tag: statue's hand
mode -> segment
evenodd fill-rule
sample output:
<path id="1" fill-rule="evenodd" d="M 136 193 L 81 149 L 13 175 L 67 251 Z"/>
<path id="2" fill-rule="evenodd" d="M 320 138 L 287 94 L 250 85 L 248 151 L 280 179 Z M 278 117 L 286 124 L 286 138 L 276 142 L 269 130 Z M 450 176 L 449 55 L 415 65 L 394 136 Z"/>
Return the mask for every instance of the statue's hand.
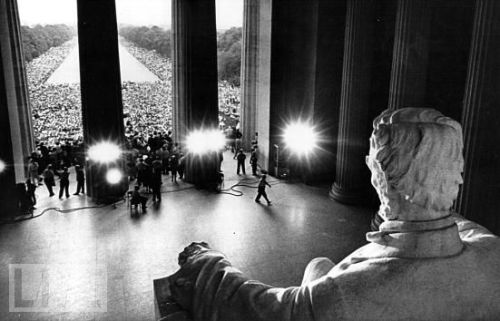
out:
<path id="1" fill-rule="evenodd" d="M 183 252 L 179 253 L 178 260 L 178 264 L 182 267 L 186 262 L 187 264 L 188 260 L 198 254 L 205 252 L 210 249 L 209 245 L 205 242 L 194 242 L 189 245 L 189 246 L 185 247 Z"/>
<path id="2" fill-rule="evenodd" d="M 171 299 L 181 306 L 184 310 L 191 311 L 192 303 L 194 292 L 194 285 L 205 260 L 199 259 L 199 254 L 202 254 L 210 249 L 207 243 L 203 242 L 198 243 L 194 242 L 187 246 L 179 255 L 178 260 L 180 268 L 177 272 L 170 277 L 170 285 Z"/>

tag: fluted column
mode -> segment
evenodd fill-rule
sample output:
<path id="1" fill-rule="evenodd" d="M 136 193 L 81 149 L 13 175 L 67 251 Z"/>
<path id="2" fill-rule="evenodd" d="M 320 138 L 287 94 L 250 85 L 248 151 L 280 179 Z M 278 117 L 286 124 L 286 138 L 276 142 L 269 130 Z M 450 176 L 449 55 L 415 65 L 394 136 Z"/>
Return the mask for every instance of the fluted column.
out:
<path id="1" fill-rule="evenodd" d="M 0 172 L 0 202 L 2 209 L 0 212 L 0 217 L 13 216 L 16 212 L 15 186 L 16 182 L 14 154 L 12 142 L 11 128 L 9 120 L 9 113 L 7 100 L 8 92 L 8 87 L 5 80 L 5 73 L 4 62 L 0 49 L 0 162 L 0 166 L 5 167 Z"/>
<path id="2" fill-rule="evenodd" d="M 340 112 L 336 176 L 330 194 L 332 198 L 338 201 L 352 204 L 361 202 L 365 198 L 367 189 L 369 185 L 369 177 L 364 160 L 368 152 L 369 124 L 368 116 L 370 92 L 371 68 L 373 52 L 372 43 L 372 33 L 375 21 L 374 12 L 375 1 L 367 0 L 350 0 L 347 5 L 344 58 Z"/>
<path id="3" fill-rule="evenodd" d="M 241 126 L 243 137 L 243 145 L 246 151 L 251 149 L 251 142 L 255 137 L 256 128 L 257 88 L 258 54 L 259 28 L 259 0 L 244 0 L 244 7 L 243 35 L 242 58 L 241 83 Z"/>
<path id="4" fill-rule="evenodd" d="M 187 126 L 186 122 L 187 116 L 186 100 L 189 95 L 188 88 L 186 86 L 188 75 L 188 68 L 184 67 L 186 56 L 188 39 L 187 35 L 188 21 L 187 13 L 188 9 L 186 2 L 178 1 L 173 0 L 172 3 L 172 51 L 173 91 L 172 89 L 173 107 L 172 112 L 173 120 L 174 138 L 176 142 L 180 142 L 185 139 L 187 132 Z"/>
<path id="5" fill-rule="evenodd" d="M 218 94 L 216 20 L 215 11 L 215 0 L 172 0 L 173 66 L 174 77 L 173 86 L 173 114 L 175 139 L 182 144 L 190 131 L 202 128 L 218 129 Z M 185 175 L 186 181 L 200 185 L 210 185 L 216 177 L 218 170 L 217 157 L 207 156 L 205 160 L 188 153 Z"/>
<path id="6" fill-rule="evenodd" d="M 32 130 L 32 122 L 25 68 L 24 57 L 22 51 L 22 42 L 20 30 L 20 25 L 17 1 L 13 0 L 0 0 L 0 47 L 3 65 L 3 75 L 5 83 L 6 105 L 8 109 L 8 118 L 10 126 L 12 143 L 13 163 L 16 180 L 18 182 L 23 182 L 26 176 L 26 165 L 27 158 L 34 149 L 34 144 Z"/>
<path id="7" fill-rule="evenodd" d="M 85 145 L 89 147 L 104 140 L 110 141 L 123 146 L 124 140 L 123 108 L 121 92 L 121 82 L 118 47 L 118 37 L 115 4 L 115 0 L 77 0 L 78 16 L 78 38 L 79 44 L 83 131 Z M 123 160 L 119 160 L 115 163 L 104 166 L 100 164 L 89 163 L 87 169 L 87 190 L 89 195 L 95 199 L 103 201 L 121 196 L 128 188 L 125 178 L 120 184 L 110 186 L 105 179 L 106 172 L 109 167 L 116 167 L 124 171 L 124 165 Z"/>
<path id="8" fill-rule="evenodd" d="M 24 182 L 26 175 L 26 168 L 27 158 L 34 149 L 31 121 L 31 114 L 25 70 L 24 57 L 22 53 L 19 16 L 16 0 L 0 0 L 0 159 L 3 169 L 0 173 L 0 202 L 1 206 L 0 217 L 12 216 L 16 214 L 17 198 L 15 191 L 15 184 Z"/>
<path id="9" fill-rule="evenodd" d="M 429 8 L 429 0 L 399 0 L 396 19 L 392 69 L 389 95 L 388 108 L 395 109 L 411 106 L 415 107 L 420 106 L 425 102 L 425 89 L 427 73 L 430 20 L 431 16 Z"/>
<path id="10" fill-rule="evenodd" d="M 456 206 L 460 214 L 479 222 L 495 232 L 500 234 L 500 220 L 497 212 L 500 207 L 498 178 L 500 174 L 499 162 L 500 158 L 500 149 L 498 145 L 500 138 L 500 130 L 498 123 L 500 112 L 498 105 L 500 97 L 500 2 L 496 0 L 477 0 L 476 5 L 466 85 L 465 90 L 462 120 L 464 135 L 464 155 L 465 159 L 464 182 Z"/>

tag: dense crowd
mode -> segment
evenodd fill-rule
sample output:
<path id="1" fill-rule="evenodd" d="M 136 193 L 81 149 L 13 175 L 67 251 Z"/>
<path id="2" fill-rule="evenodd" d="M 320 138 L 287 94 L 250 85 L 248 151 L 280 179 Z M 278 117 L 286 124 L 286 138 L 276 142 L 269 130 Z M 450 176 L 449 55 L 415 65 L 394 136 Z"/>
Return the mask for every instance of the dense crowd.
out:
<path id="1" fill-rule="evenodd" d="M 34 133 L 37 140 L 53 147 L 57 141 L 78 140 L 82 135 L 81 100 L 79 84 L 49 84 L 45 83 L 35 88 L 30 90 L 32 113 L 34 121 Z"/>
<path id="2" fill-rule="evenodd" d="M 50 76 L 61 64 L 76 44 L 78 40 L 73 39 L 60 46 L 51 48 L 46 52 L 44 54 L 28 63 L 26 67 L 28 82 L 30 90 L 30 99 L 32 100 L 38 97 L 41 93 L 37 92 L 35 89 L 43 84 Z"/>
<path id="3" fill-rule="evenodd" d="M 127 41 L 121 38 L 121 44 L 125 46 L 129 52 L 133 56 L 145 66 L 160 79 L 169 83 L 171 83 L 172 73 L 172 64 L 170 58 L 165 58 L 160 55 L 154 50 L 149 50 L 142 48 L 138 47 Z"/>
<path id="4" fill-rule="evenodd" d="M 122 43 L 133 56 L 147 67 L 152 72 L 162 80 L 161 82 L 163 89 L 157 89 L 157 91 L 164 92 L 168 95 L 167 99 L 169 110 L 166 117 L 171 121 L 171 107 L 172 101 L 171 97 L 172 93 L 171 87 L 172 75 L 172 64 L 170 58 L 164 58 L 154 50 L 148 50 L 138 47 L 127 41 L 122 39 Z M 236 127 L 239 121 L 240 109 L 240 87 L 234 86 L 226 81 L 219 81 L 218 87 L 219 103 L 219 122 L 221 130 L 225 130 L 229 127 Z M 157 123 L 157 118 L 148 121 L 148 123 Z M 143 127 L 144 122 L 140 122 L 138 127 Z M 166 112 L 160 112 L 159 115 L 164 115 Z M 162 126 L 156 128 L 162 130 Z"/>
<path id="5" fill-rule="evenodd" d="M 148 83 L 123 82 L 122 87 L 122 93 L 124 108 L 124 115 L 128 131 L 132 130 L 144 133 L 158 131 L 167 132 L 171 126 L 172 122 L 172 112 L 171 99 L 166 99 L 166 97 L 171 97 L 171 86 L 163 81 L 158 82 Z"/>
<path id="6" fill-rule="evenodd" d="M 225 130 L 231 127 L 237 127 L 240 119 L 240 87 L 233 86 L 226 81 L 220 81 L 218 86 L 219 96 L 219 119 L 220 129 Z"/>
<path id="7" fill-rule="evenodd" d="M 44 54 L 27 64 L 27 71 L 32 112 L 34 119 L 34 130 L 37 141 L 42 142 L 49 146 L 55 146 L 56 141 L 72 143 L 82 139 L 82 128 L 80 88 L 79 84 L 51 84 L 45 83 L 51 74 L 58 68 L 76 44 L 78 40 L 74 39 L 58 47 L 52 48 Z M 148 68 L 152 72 L 159 77 L 161 81 L 145 83 L 124 82 L 122 88 L 125 121 L 134 131 L 151 133 L 155 131 L 165 132 L 172 127 L 172 65 L 170 59 L 163 57 L 154 51 L 144 49 L 135 46 L 129 42 L 122 40 L 124 45 L 131 54 Z M 238 126 L 240 111 L 240 89 L 222 80 L 219 84 L 219 120 L 221 129 Z"/>

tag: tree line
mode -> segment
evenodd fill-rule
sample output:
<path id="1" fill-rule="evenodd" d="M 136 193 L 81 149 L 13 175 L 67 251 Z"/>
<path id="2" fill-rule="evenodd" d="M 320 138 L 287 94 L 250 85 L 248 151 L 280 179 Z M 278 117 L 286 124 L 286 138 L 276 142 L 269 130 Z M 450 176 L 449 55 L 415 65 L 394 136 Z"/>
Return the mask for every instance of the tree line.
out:
<path id="1" fill-rule="evenodd" d="M 75 29 L 69 26 L 62 24 L 57 24 L 53 25 L 36 25 L 33 27 L 25 26 L 21 26 L 21 34 L 23 46 L 23 54 L 26 61 L 28 62 L 38 57 L 53 47 L 56 47 L 73 38 L 76 33 Z"/>
<path id="2" fill-rule="evenodd" d="M 158 53 L 164 57 L 171 58 L 171 34 L 170 30 L 165 30 L 161 28 L 156 26 L 150 27 L 140 26 L 142 27 L 130 26 L 125 26 L 120 28 L 119 32 L 120 36 L 133 43 L 137 46 L 146 49 L 150 50 L 154 50 Z"/>
<path id="3" fill-rule="evenodd" d="M 242 27 L 234 27 L 218 34 L 218 72 L 219 80 L 225 80 L 235 86 L 240 86 L 241 53 L 242 43 Z"/>
<path id="4" fill-rule="evenodd" d="M 223 32 L 219 32 L 217 36 L 218 48 L 218 70 L 219 80 L 225 80 L 236 86 L 240 86 L 241 52 L 242 28 L 234 27 Z M 150 27 L 124 26 L 120 28 L 119 32 L 122 37 L 140 47 L 150 50 L 154 50 L 164 57 L 171 58 L 171 52 L 172 48 L 171 39 L 171 31 L 156 26 Z"/>

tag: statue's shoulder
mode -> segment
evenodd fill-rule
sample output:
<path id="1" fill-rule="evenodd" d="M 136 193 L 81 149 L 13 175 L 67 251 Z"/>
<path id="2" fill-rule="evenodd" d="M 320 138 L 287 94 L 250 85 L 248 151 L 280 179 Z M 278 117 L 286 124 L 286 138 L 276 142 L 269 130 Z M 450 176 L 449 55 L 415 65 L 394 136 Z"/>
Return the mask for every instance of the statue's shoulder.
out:
<path id="1" fill-rule="evenodd" d="M 463 241 L 469 241 L 478 240 L 484 238 L 495 240 L 500 242 L 500 238 L 496 235 L 483 226 L 473 221 L 469 220 L 462 216 L 458 214 L 453 214 L 453 218 L 454 218 L 457 225 L 460 237 Z"/>

